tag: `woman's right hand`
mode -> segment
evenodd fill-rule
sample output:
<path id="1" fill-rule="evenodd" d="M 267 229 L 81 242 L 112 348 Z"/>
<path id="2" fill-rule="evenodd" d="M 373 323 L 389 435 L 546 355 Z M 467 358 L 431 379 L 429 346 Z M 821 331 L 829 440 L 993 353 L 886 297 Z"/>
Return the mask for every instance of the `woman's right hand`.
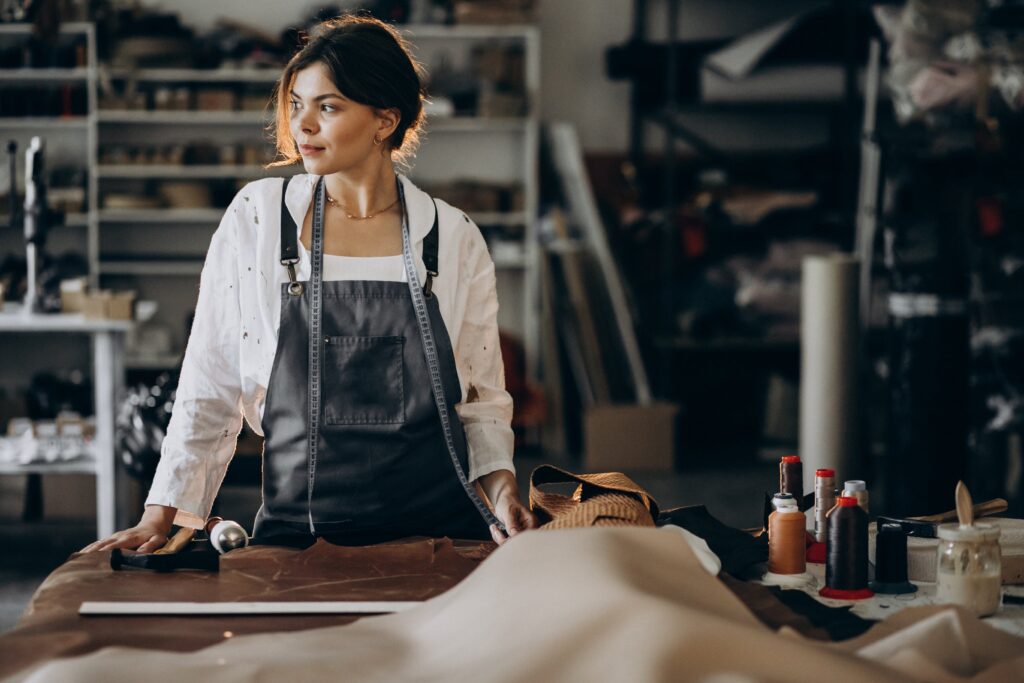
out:
<path id="1" fill-rule="evenodd" d="M 168 540 L 168 535 L 171 530 L 176 509 L 163 506 L 152 505 L 147 507 L 139 523 L 135 526 L 115 533 L 107 538 L 98 540 L 80 550 L 81 553 L 110 550 L 116 548 L 131 549 L 143 553 L 150 553 L 164 546 Z"/>

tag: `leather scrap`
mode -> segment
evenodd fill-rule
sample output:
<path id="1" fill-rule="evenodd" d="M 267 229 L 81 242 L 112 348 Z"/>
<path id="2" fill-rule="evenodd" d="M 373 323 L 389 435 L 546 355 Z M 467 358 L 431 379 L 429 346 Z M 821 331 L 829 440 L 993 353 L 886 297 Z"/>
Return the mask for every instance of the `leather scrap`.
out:
<path id="1" fill-rule="evenodd" d="M 532 471 L 530 487 L 530 506 L 539 519 L 542 529 L 560 529 L 599 526 L 639 526 L 654 527 L 658 514 L 657 502 L 645 490 L 622 473 L 612 472 L 607 473 L 575 474 L 550 465 L 543 465 Z M 543 485 L 574 483 L 578 484 L 571 496 L 544 490 Z"/>

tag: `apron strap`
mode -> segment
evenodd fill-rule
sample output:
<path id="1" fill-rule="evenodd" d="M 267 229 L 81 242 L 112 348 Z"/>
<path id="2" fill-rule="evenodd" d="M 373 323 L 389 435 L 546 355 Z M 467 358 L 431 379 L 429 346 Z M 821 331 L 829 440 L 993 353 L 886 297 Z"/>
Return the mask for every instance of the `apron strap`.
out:
<path id="1" fill-rule="evenodd" d="M 297 226 L 287 207 L 285 199 L 290 178 L 285 178 L 282 183 L 280 217 L 280 225 L 281 233 L 280 246 L 281 256 L 280 263 L 287 268 L 290 282 L 288 292 L 293 295 L 301 295 L 303 288 L 302 283 L 296 281 L 295 265 L 299 262 L 297 238 Z"/>
<path id="2" fill-rule="evenodd" d="M 429 233 L 424 237 L 423 244 L 422 256 L 426 272 L 425 283 L 423 289 L 425 296 L 430 298 L 432 289 L 432 279 L 438 275 L 439 228 L 439 209 L 436 203 L 436 200 L 432 200 L 435 208 L 435 215 L 433 225 Z"/>
<path id="3" fill-rule="evenodd" d="M 420 289 L 414 260 L 408 222 L 408 208 L 405 202 L 404 188 L 399 181 L 398 188 L 403 211 L 403 257 L 414 313 L 419 329 L 425 357 L 427 362 L 433 395 L 448 452 L 459 481 L 470 500 L 477 509 L 486 524 L 494 525 L 507 534 L 507 529 L 480 497 L 474 483 L 470 482 L 462 465 L 454 441 L 452 421 L 445 392 L 438 355 L 426 299 L 429 294 L 429 284 L 431 276 L 430 266 L 427 264 L 427 285 Z M 433 247 L 429 247 L 425 239 L 423 254 L 425 265 L 430 251 L 436 275 L 438 215 L 435 201 L 435 220 L 431 231 Z"/>
<path id="4" fill-rule="evenodd" d="M 280 243 L 280 263 L 287 268 L 290 282 L 289 292 L 294 295 L 302 294 L 303 284 L 296 281 L 295 265 L 299 263 L 297 239 L 297 226 L 286 204 L 286 196 L 288 184 L 292 178 L 284 178 L 282 186 L 281 196 L 280 219 L 281 236 Z M 427 298 L 431 296 L 433 278 L 438 275 L 439 230 L 439 209 L 434 199 L 435 213 L 434 221 L 431 229 L 424 239 L 422 256 L 426 272 L 426 278 L 423 290 Z"/>

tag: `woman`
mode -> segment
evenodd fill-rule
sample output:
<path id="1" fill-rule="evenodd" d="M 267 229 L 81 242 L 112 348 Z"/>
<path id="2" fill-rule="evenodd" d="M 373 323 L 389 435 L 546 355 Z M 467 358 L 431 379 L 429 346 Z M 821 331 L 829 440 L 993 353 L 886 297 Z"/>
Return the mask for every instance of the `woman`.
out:
<path id="1" fill-rule="evenodd" d="M 497 323 L 494 267 L 479 229 L 461 211 L 430 197 L 393 169 L 413 152 L 424 120 L 420 69 L 395 29 L 372 18 L 349 16 L 323 23 L 286 67 L 276 93 L 276 144 L 286 163 L 302 162 L 307 173 L 290 179 L 268 178 L 246 185 L 233 200 L 210 244 L 171 422 L 140 524 L 85 547 L 84 551 L 130 548 L 149 553 L 163 546 L 173 524 L 202 529 L 232 455 L 243 415 L 264 438 L 263 501 L 254 525 L 254 541 L 304 544 L 322 536 L 337 543 L 366 544 L 411 535 L 491 538 L 500 543 L 537 522 L 519 498 L 512 462 L 511 399 L 504 387 Z M 493 506 L 493 514 L 479 498 L 480 488 Z"/>

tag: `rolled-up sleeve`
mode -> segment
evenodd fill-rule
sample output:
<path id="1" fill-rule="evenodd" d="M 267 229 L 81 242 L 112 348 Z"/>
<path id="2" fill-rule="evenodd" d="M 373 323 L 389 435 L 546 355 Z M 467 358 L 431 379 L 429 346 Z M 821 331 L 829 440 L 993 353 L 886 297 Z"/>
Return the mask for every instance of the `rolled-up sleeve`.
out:
<path id="1" fill-rule="evenodd" d="M 513 413 L 513 399 L 505 389 L 505 381 L 497 321 L 498 307 L 495 268 L 479 229 L 473 224 L 470 247 L 466 265 L 469 275 L 460 285 L 467 288 L 468 296 L 455 351 L 462 371 L 468 374 L 468 390 L 463 402 L 455 407 L 464 427 L 468 444 L 471 481 L 491 472 L 503 469 L 515 472 L 513 461 L 514 437 L 511 425 Z"/>
<path id="2" fill-rule="evenodd" d="M 187 345 L 171 417 L 155 476 L 145 503 L 175 507 L 178 511 L 174 524 L 201 529 L 208 516 L 233 454 L 242 422 L 240 357 L 239 254 L 238 236 L 241 207 L 237 196 L 225 213 L 211 241 L 202 272 L 193 325 Z"/>

